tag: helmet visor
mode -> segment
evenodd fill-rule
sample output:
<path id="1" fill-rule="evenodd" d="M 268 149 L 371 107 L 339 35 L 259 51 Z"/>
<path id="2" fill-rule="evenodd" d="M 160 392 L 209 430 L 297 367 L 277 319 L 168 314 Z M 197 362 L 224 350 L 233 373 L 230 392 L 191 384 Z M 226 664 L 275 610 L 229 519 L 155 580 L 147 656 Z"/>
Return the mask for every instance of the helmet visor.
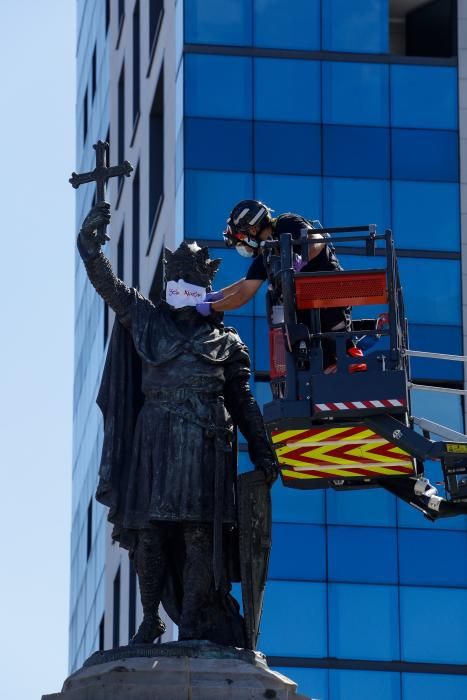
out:
<path id="1" fill-rule="evenodd" d="M 248 245 L 253 248 L 259 247 L 257 241 L 249 236 L 248 232 L 243 231 L 239 230 L 234 230 L 229 224 L 223 232 L 224 241 L 225 241 L 227 245 L 234 246 L 239 244 Z"/>

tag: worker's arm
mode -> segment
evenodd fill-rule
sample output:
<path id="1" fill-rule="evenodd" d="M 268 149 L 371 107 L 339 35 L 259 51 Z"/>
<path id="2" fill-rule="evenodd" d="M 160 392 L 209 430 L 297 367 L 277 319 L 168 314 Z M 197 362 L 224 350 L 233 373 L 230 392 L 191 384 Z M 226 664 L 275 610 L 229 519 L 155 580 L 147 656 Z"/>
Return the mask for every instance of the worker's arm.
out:
<path id="1" fill-rule="evenodd" d="M 242 279 L 223 289 L 222 291 L 224 295 L 223 299 L 211 303 L 213 310 L 220 312 L 228 311 L 239 308 L 246 304 L 255 294 L 261 285 L 263 280 L 251 279 Z"/>
<path id="2" fill-rule="evenodd" d="M 317 240 L 317 243 L 310 244 L 308 248 L 308 259 L 311 260 L 317 257 L 326 245 L 325 240 L 321 234 L 317 233 L 313 233 L 309 238 Z"/>
<path id="3" fill-rule="evenodd" d="M 245 281 L 245 278 L 241 278 L 241 279 L 234 283 L 220 290 L 221 295 L 222 293 L 222 298 L 224 298 L 230 295 L 237 293 L 237 292 L 242 286 Z"/>

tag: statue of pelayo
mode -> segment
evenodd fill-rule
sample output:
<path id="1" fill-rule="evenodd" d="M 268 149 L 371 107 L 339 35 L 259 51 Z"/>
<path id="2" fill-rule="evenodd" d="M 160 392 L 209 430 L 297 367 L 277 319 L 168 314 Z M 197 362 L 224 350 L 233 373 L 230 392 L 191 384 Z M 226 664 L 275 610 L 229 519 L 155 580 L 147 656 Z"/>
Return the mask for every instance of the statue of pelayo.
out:
<path id="1" fill-rule="evenodd" d="M 78 248 L 92 285 L 116 314 L 97 402 L 104 416 L 104 439 L 96 498 L 109 508 L 108 519 L 113 525 L 113 539 L 130 552 L 139 582 L 144 617 L 131 643 L 152 644 L 166 629 L 159 613 L 160 603 L 179 628 L 179 640 L 205 640 L 224 645 L 254 648 L 257 640 L 270 543 L 270 486 L 277 476 L 277 468 L 258 406 L 249 388 L 250 364 L 248 350 L 235 330 L 224 326 L 220 317 L 205 318 L 196 312 L 195 303 L 212 289 L 212 281 L 221 261 L 210 259 L 208 249 L 185 241 L 173 252 L 165 250 L 165 297 L 153 303 L 114 275 L 110 263 L 101 250 L 102 238 L 98 234 L 110 222 L 110 205 L 101 201 L 87 214 L 78 237 Z M 234 425 L 243 433 L 255 471 L 237 477 Z M 242 582 L 244 615 L 240 614 L 238 602 L 231 594 L 232 581 Z"/>

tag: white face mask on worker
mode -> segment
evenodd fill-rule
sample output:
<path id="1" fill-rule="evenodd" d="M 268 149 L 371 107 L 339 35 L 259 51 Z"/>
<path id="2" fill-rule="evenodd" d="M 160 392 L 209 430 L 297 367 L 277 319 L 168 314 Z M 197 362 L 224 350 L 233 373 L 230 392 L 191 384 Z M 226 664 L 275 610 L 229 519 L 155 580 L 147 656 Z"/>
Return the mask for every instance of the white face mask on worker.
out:
<path id="1" fill-rule="evenodd" d="M 178 309 L 189 306 L 195 306 L 206 298 L 206 289 L 202 287 L 185 282 L 182 278 L 177 281 L 172 280 L 167 282 L 166 289 L 166 302 L 175 308 Z"/>
<path id="2" fill-rule="evenodd" d="M 235 249 L 242 257 L 249 258 L 253 257 L 254 253 L 254 251 L 250 248 L 246 246 L 241 245 L 237 245 Z"/>

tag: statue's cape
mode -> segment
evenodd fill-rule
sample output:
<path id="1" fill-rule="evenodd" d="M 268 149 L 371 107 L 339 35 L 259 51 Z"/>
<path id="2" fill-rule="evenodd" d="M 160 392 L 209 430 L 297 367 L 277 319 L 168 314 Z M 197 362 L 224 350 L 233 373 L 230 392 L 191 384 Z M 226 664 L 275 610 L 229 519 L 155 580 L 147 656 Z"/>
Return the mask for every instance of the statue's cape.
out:
<path id="1" fill-rule="evenodd" d="M 127 490 L 128 470 L 131 459 L 133 435 L 137 417 L 143 403 L 143 395 L 141 389 L 141 361 L 135 350 L 134 344 L 130 334 L 116 319 L 112 332 L 100 387 L 97 398 L 97 403 L 102 412 L 104 420 L 104 436 L 99 473 L 99 481 L 96 493 L 97 500 L 109 508 L 108 519 L 114 526 L 112 537 L 125 547 L 132 550 L 134 543 L 134 537 L 130 532 L 125 535 L 122 525 Z"/>
<path id="2" fill-rule="evenodd" d="M 154 365 L 161 365 L 188 351 L 201 357 L 209 364 L 226 363 L 237 354 L 244 351 L 244 346 L 235 330 L 216 327 L 207 321 L 185 336 L 172 321 L 170 310 L 164 302 L 153 308 L 147 301 L 133 316 L 131 334 L 118 320 L 114 324 L 97 400 L 104 419 L 104 436 L 96 499 L 109 508 L 108 519 L 113 525 L 112 538 L 129 551 L 131 556 L 136 542 L 137 532 L 123 528 L 123 518 L 136 421 L 144 399 L 141 389 L 142 359 Z M 177 622 L 183 590 L 182 561 L 179 556 L 174 556 L 173 566 L 167 578 L 163 604 L 170 616 Z"/>

